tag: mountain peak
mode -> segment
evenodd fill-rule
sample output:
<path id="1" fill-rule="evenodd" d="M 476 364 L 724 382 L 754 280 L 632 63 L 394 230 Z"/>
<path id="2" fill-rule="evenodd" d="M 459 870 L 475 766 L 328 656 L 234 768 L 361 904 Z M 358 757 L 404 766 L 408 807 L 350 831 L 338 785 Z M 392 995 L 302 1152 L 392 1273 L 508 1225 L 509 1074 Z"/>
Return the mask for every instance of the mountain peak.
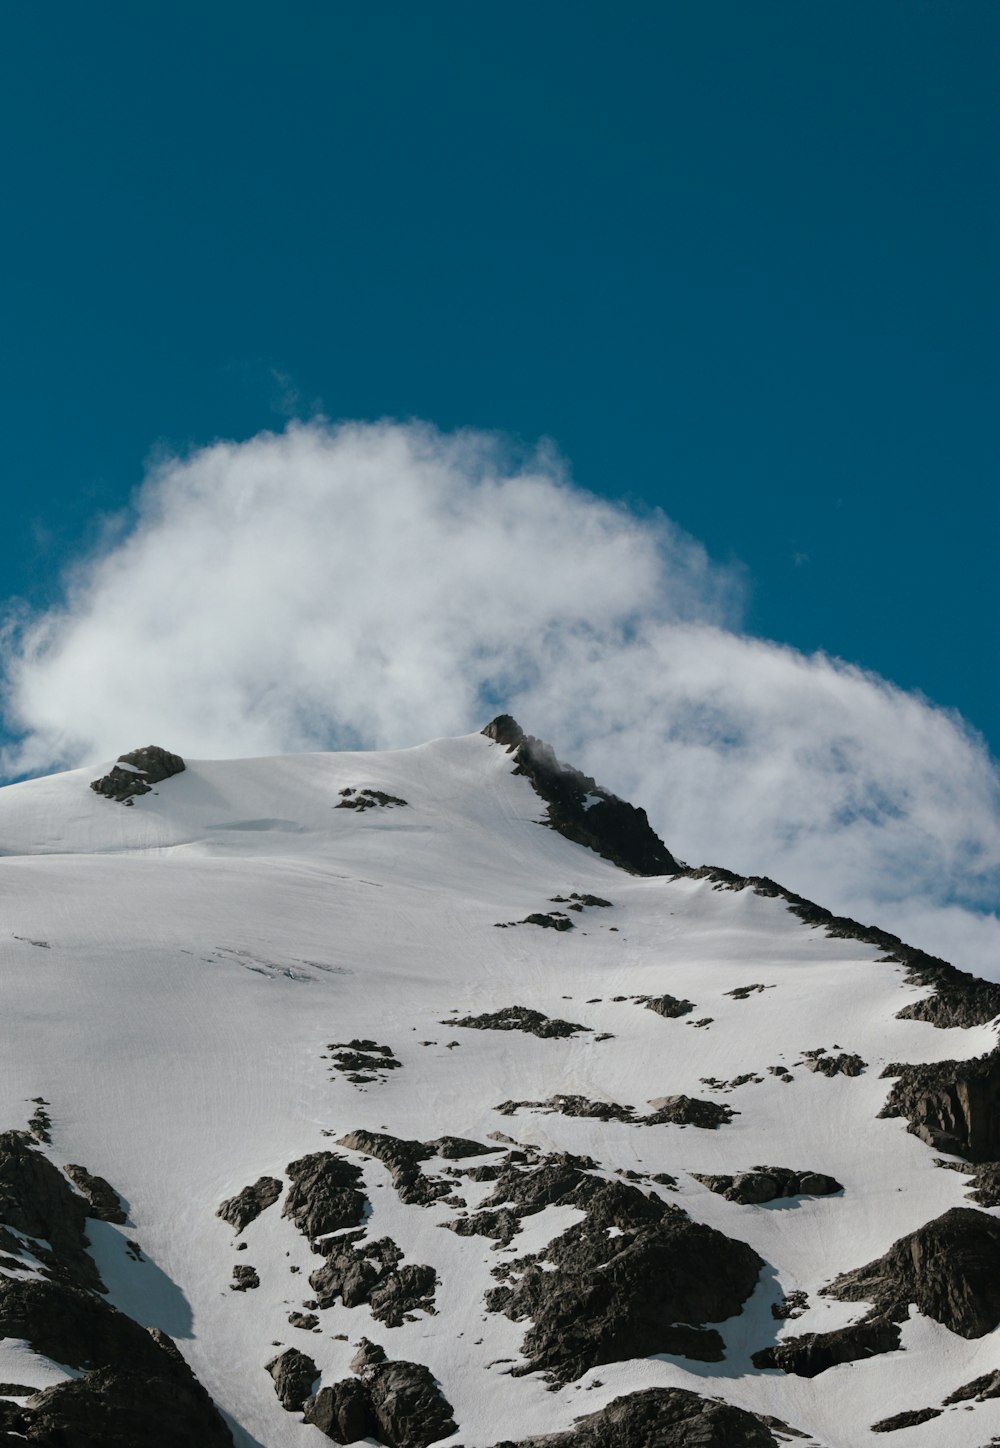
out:
<path id="1" fill-rule="evenodd" d="M 559 761 L 550 745 L 526 733 L 510 714 L 501 714 L 480 732 L 515 755 L 514 773 L 524 775 L 547 805 L 546 824 L 569 840 L 590 849 L 629 873 L 645 876 L 676 875 L 683 869 L 651 827 L 644 810 L 619 798 L 574 767 Z"/>

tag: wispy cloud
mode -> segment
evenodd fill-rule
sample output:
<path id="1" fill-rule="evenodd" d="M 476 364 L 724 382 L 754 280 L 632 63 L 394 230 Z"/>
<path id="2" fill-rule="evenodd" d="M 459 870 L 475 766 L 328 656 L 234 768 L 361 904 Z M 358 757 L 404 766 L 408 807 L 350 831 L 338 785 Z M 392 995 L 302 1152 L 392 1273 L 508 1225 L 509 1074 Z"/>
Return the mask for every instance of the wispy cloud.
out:
<path id="1" fill-rule="evenodd" d="M 673 849 L 684 857 L 766 874 L 831 906 L 876 920 L 984 971 L 1000 930 L 990 915 L 1000 891 L 1000 782 L 982 742 L 957 716 L 855 668 L 748 637 L 740 632 L 741 580 L 661 515 L 643 517 L 574 489 L 551 449 L 518 459 L 502 440 L 479 433 L 441 434 L 423 425 L 327 425 L 314 423 L 160 462 L 137 496 L 133 519 L 71 573 L 63 607 L 8 622 L 4 651 L 8 726 L 21 737 L 4 761 L 8 775 L 102 759 L 153 740 L 192 756 L 213 757 L 331 747 L 394 747 L 477 727 L 501 706 L 611 786 L 644 804 Z"/>

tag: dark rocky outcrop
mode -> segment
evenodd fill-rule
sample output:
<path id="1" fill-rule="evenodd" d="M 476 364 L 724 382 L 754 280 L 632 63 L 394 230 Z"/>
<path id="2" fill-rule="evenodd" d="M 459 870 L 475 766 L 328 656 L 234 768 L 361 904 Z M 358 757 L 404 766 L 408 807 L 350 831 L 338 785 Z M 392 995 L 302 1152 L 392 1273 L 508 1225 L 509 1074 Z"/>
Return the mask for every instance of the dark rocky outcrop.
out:
<path id="1" fill-rule="evenodd" d="M 748 999 L 751 994 L 758 993 L 762 993 L 765 989 L 773 988 L 760 983 L 753 983 L 732 989 L 723 993 L 725 996 L 742 1001 Z"/>
<path id="2" fill-rule="evenodd" d="M 666 1018 L 679 1018 L 691 1012 L 696 1008 L 694 1003 L 684 999 L 679 999 L 668 994 L 655 997 L 651 996 L 640 996 L 635 998 L 649 1009 Z"/>
<path id="3" fill-rule="evenodd" d="M 291 1181 L 284 1205 L 282 1215 L 291 1219 L 299 1230 L 311 1239 L 360 1224 L 364 1218 L 366 1199 L 363 1190 L 363 1177 L 359 1168 L 336 1153 L 324 1151 L 310 1154 L 290 1163 L 285 1170 Z"/>
<path id="4" fill-rule="evenodd" d="M 871 1432 L 876 1433 L 887 1433 L 918 1425 L 931 1420 L 941 1415 L 941 1409 L 928 1407 L 923 1409 L 907 1410 L 883 1419 L 871 1425 Z"/>
<path id="5" fill-rule="evenodd" d="M 266 1370 L 272 1377 L 276 1394 L 286 1410 L 292 1412 L 300 1412 L 313 1390 L 313 1386 L 320 1375 L 317 1365 L 310 1357 L 295 1348 L 289 1348 L 266 1363 Z"/>
<path id="6" fill-rule="evenodd" d="M 229 1283 L 231 1290 L 242 1292 L 257 1289 L 260 1285 L 260 1280 L 256 1269 L 251 1265 L 235 1264 L 232 1270 L 233 1280 Z"/>
<path id="7" fill-rule="evenodd" d="M 125 1224 L 127 1215 L 121 1204 L 118 1195 L 105 1179 L 91 1173 L 83 1166 L 76 1164 L 67 1164 L 64 1169 L 65 1174 L 70 1180 L 87 1199 L 90 1205 L 89 1215 L 96 1219 L 119 1225 Z"/>
<path id="8" fill-rule="evenodd" d="M 607 900 L 589 893 L 572 892 L 568 897 L 560 896 L 551 897 L 551 903 L 566 904 L 569 910 L 580 912 L 587 908 L 613 908 L 613 903 Z"/>
<path id="9" fill-rule="evenodd" d="M 360 1438 L 372 1438 L 390 1448 L 425 1448 L 457 1431 L 450 1407 L 429 1369 L 425 1365 L 402 1361 L 387 1360 L 383 1351 L 364 1340 L 352 1366 L 361 1376 L 325 1387 L 305 1404 L 305 1421 L 316 1426 L 337 1444 L 352 1444 Z"/>
<path id="10" fill-rule="evenodd" d="M 587 1217 L 556 1238 L 542 1253 L 502 1264 L 493 1274 L 514 1279 L 487 1293 L 487 1308 L 516 1320 L 532 1320 L 521 1347 L 528 1361 L 516 1374 L 544 1370 L 561 1382 L 574 1380 L 598 1364 L 659 1353 L 674 1353 L 708 1362 L 722 1359 L 723 1343 L 716 1329 L 703 1327 L 738 1313 L 755 1288 L 762 1261 L 749 1246 L 690 1219 L 682 1210 L 627 1183 L 594 1177 L 569 1164 L 556 1162 L 524 1177 L 530 1206 L 538 1202 L 532 1188 L 542 1187 L 542 1195 L 585 1209 Z M 512 1181 L 507 1189 L 516 1196 L 519 1183 Z"/>
<path id="11" fill-rule="evenodd" d="M 349 809 L 361 812 L 371 808 L 400 807 L 407 807 L 408 802 L 403 799 L 373 788 L 354 789 L 349 787 L 339 791 L 342 800 L 334 807 L 340 809 Z"/>
<path id="12" fill-rule="evenodd" d="M 831 1078 L 839 1074 L 856 1077 L 863 1073 L 867 1065 L 860 1056 L 855 1053 L 841 1052 L 835 1056 L 828 1053 L 825 1047 L 803 1051 L 803 1063 L 808 1070 Z"/>
<path id="13" fill-rule="evenodd" d="M 124 1366 L 104 1366 L 79 1379 L 60 1383 L 33 1397 L 30 1408 L 18 1409 L 2 1425 L 13 1435 L 0 1437 L 0 1443 L 26 1443 L 41 1448 L 192 1448 L 232 1448 L 232 1437 L 209 1397 L 171 1342 L 166 1338 L 156 1369 L 138 1372 Z"/>
<path id="14" fill-rule="evenodd" d="M 325 1264 L 310 1275 L 309 1281 L 321 1310 L 330 1307 L 339 1299 L 347 1309 L 368 1303 L 374 1318 L 394 1328 L 399 1327 L 415 1310 L 434 1313 L 434 1296 L 437 1280 L 434 1268 L 421 1264 L 402 1264 L 403 1253 L 389 1237 L 374 1241 L 364 1240 L 364 1233 L 351 1233 L 322 1244 Z"/>
<path id="15" fill-rule="evenodd" d="M 9 1131 L 0 1133 L 0 1218 L 8 1227 L 50 1246 L 39 1245 L 32 1249 L 55 1275 L 85 1287 L 104 1290 L 93 1260 L 86 1251 L 85 1223 L 91 1207 L 87 1199 L 74 1191 L 67 1179 L 34 1145 L 26 1132 Z"/>
<path id="16" fill-rule="evenodd" d="M 728 1200 L 741 1204 L 763 1204 L 777 1199 L 811 1195 L 824 1196 L 843 1191 L 842 1185 L 831 1176 L 810 1171 L 798 1172 L 782 1167 L 756 1166 L 748 1171 L 731 1175 L 711 1175 L 691 1173 L 693 1177 L 714 1192 L 723 1196 Z"/>
<path id="17" fill-rule="evenodd" d="M 499 715 L 481 732 L 514 755 L 514 773 L 524 775 L 547 806 L 545 823 L 568 839 L 590 849 L 633 874 L 649 876 L 679 873 L 680 866 L 649 825 L 645 811 L 621 800 L 572 767 L 560 763 L 549 745 L 526 734 L 510 715 Z"/>
<path id="18" fill-rule="evenodd" d="M 783 1340 L 773 1347 L 754 1353 L 752 1360 L 757 1368 L 775 1368 L 800 1377 L 811 1378 L 839 1364 L 861 1360 L 898 1349 L 900 1341 L 900 1329 L 897 1323 L 882 1317 L 871 1317 L 851 1325 L 822 1334 L 811 1333 Z"/>
<path id="19" fill-rule="evenodd" d="M 343 1445 L 375 1437 L 378 1432 L 378 1425 L 366 1386 L 356 1378 L 349 1378 L 323 1388 L 304 1404 L 304 1421 L 316 1427 L 335 1443 Z"/>
<path id="20" fill-rule="evenodd" d="M 401 1068 L 401 1063 L 393 1054 L 391 1048 L 368 1039 L 354 1039 L 346 1043 L 332 1043 L 328 1045 L 334 1070 L 342 1073 L 354 1084 L 362 1085 L 386 1079 L 387 1072 Z"/>
<path id="21" fill-rule="evenodd" d="M 485 1145 L 471 1139 L 447 1135 L 425 1144 L 436 1154 L 448 1160 L 460 1160 L 465 1158 L 499 1152 L 502 1148 L 496 1145 Z"/>
<path id="22" fill-rule="evenodd" d="M 655 1125 L 672 1124 L 684 1126 L 693 1125 L 706 1129 L 714 1129 L 731 1121 L 736 1112 L 729 1106 L 680 1094 L 652 1099 L 649 1104 L 655 1109 L 650 1113 L 638 1116 L 632 1107 L 613 1102 L 602 1102 L 571 1094 L 558 1094 L 544 1101 L 505 1101 L 494 1108 L 501 1114 L 510 1116 L 522 1109 L 550 1112 L 605 1121 L 615 1120 L 634 1125 Z"/>
<path id="23" fill-rule="evenodd" d="M 894 1063 L 884 1068 L 883 1076 L 897 1078 L 879 1116 L 907 1118 L 908 1130 L 936 1149 L 977 1162 L 1000 1160 L 1000 1049 L 987 1054 L 967 1061 L 950 1060 L 927 1064 Z"/>
<path id="24" fill-rule="evenodd" d="M 895 1242 L 881 1258 L 836 1279 L 826 1293 L 842 1300 L 872 1302 L 878 1313 L 899 1322 L 906 1319 L 910 1304 L 963 1338 L 978 1338 L 1000 1326 L 1000 1220 L 974 1208 L 958 1206 Z"/>
<path id="25" fill-rule="evenodd" d="M 560 1038 L 587 1031 L 589 1027 L 556 1018 L 549 1018 L 539 1011 L 519 1005 L 513 1005 L 494 1012 L 450 1020 L 441 1024 L 481 1030 L 522 1031 L 543 1038 Z"/>
<path id="26" fill-rule="evenodd" d="M 418 1164 L 436 1154 L 433 1145 L 364 1130 L 354 1130 L 338 1140 L 337 1144 L 358 1153 L 378 1159 L 388 1168 L 394 1186 L 402 1201 L 409 1205 L 429 1205 L 452 1190 L 450 1183 L 425 1175 Z"/>
<path id="27" fill-rule="evenodd" d="M 150 792 L 153 785 L 184 771 L 186 767 L 183 759 L 157 746 L 149 746 L 119 756 L 118 762 L 106 776 L 91 782 L 91 789 L 104 797 L 120 802 L 131 803 L 134 798 Z"/>
<path id="28" fill-rule="evenodd" d="M 955 1390 L 943 1400 L 945 1406 L 973 1400 L 983 1401 L 1000 1397 L 1000 1368 L 978 1377 Z"/>
<path id="29" fill-rule="evenodd" d="M 222 1218 L 235 1228 L 238 1235 L 266 1209 L 277 1201 L 282 1191 L 282 1184 L 279 1179 L 263 1175 L 256 1183 L 244 1187 L 237 1195 L 222 1202 L 217 1210 L 216 1215 Z"/>
<path id="30" fill-rule="evenodd" d="M 881 962 L 904 965 L 906 983 L 930 988 L 930 995 L 901 1009 L 896 1016 L 901 1019 L 921 1020 L 942 1028 L 956 1027 L 967 1028 L 988 1023 L 1000 1014 L 1000 983 L 983 980 L 907 944 L 889 932 L 837 915 L 783 887 L 767 877 L 741 876 L 722 867 L 684 867 L 682 873 L 689 878 L 711 880 L 718 889 L 742 890 L 749 888 L 757 895 L 785 900 L 789 910 L 810 927 L 823 928 L 826 935 L 833 938 L 853 939 L 882 951 Z"/>
<path id="31" fill-rule="evenodd" d="M 737 1407 L 678 1388 L 653 1388 L 617 1398 L 601 1411 L 578 1419 L 573 1427 L 565 1432 L 496 1444 L 494 1448 L 778 1448 L 778 1442 L 766 1420 Z"/>

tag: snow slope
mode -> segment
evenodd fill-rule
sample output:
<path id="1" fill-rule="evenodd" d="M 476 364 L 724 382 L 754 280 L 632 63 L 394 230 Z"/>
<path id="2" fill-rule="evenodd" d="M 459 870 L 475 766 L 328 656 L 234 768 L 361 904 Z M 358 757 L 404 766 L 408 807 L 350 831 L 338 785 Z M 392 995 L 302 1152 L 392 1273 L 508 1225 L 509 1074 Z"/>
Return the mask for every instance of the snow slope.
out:
<path id="1" fill-rule="evenodd" d="M 785 1421 L 830 1448 L 885 1442 L 869 1425 L 899 1411 L 926 1406 L 1000 1364 L 997 1334 L 968 1340 L 914 1311 L 903 1329 L 903 1349 L 804 1378 L 752 1366 L 751 1354 L 784 1338 L 860 1320 L 867 1306 L 819 1296 L 832 1277 L 878 1258 L 894 1241 L 967 1199 L 968 1177 L 935 1167 L 935 1154 L 898 1119 L 878 1119 L 890 1086 L 879 1074 L 887 1062 L 969 1059 L 995 1047 L 994 1026 L 943 1029 L 896 1014 L 923 994 L 873 947 L 808 928 L 778 900 L 685 877 L 637 878 L 543 826 L 544 805 L 503 746 L 477 734 L 400 752 L 193 763 L 127 807 L 91 792 L 95 771 L 75 771 L 0 790 L 0 988 L 3 1004 L 0 1128 L 22 1128 L 37 1096 L 50 1104 L 52 1162 L 80 1162 L 112 1183 L 128 1209 L 128 1224 L 90 1223 L 93 1252 L 113 1302 L 140 1322 L 171 1334 L 244 1448 L 307 1448 L 330 1440 L 280 1404 L 265 1365 L 285 1345 L 311 1355 L 329 1384 L 344 1378 L 361 1336 L 434 1372 L 459 1426 L 442 1444 L 475 1448 L 562 1429 L 624 1393 L 652 1386 L 682 1386 Z M 727 1350 L 721 1363 L 664 1355 L 606 1363 L 554 1392 L 541 1373 L 514 1376 L 527 1326 L 483 1306 L 498 1261 L 538 1250 L 583 1214 L 564 1206 L 527 1218 L 509 1247 L 444 1229 L 457 1207 L 404 1205 L 381 1161 L 343 1150 L 362 1169 L 371 1206 L 370 1239 L 390 1236 L 407 1259 L 436 1269 L 436 1309 L 389 1328 L 365 1306 L 321 1309 L 316 1332 L 290 1326 L 287 1317 L 313 1295 L 306 1278 L 322 1261 L 278 1205 L 263 1212 L 239 1237 L 214 1212 L 222 1200 L 307 1153 L 323 1151 L 357 1128 L 425 1142 L 451 1133 L 494 1147 L 497 1132 L 543 1151 L 589 1155 L 607 1177 L 624 1170 L 695 1219 L 751 1245 L 767 1265 L 745 1310 L 719 1325 Z M 635 1107 L 677 1093 L 727 1104 L 740 1113 L 719 1129 L 582 1118 L 528 1107 L 500 1115 L 504 1101 L 546 1101 L 558 1092 Z M 690 1174 L 732 1172 L 765 1162 L 831 1174 L 844 1192 L 743 1206 L 711 1191 Z M 906 1448 L 978 1448 L 1000 1432 L 1000 1399 L 957 1407 L 891 1438 Z M 458 1026 L 448 1021 L 517 1004 L 590 1028 L 562 1039 Z M 72 1374 L 11 1337 L 0 1343 L 0 1379 L 42 1388 Z M 335 1069 L 330 1046 L 357 1038 L 389 1046 L 400 1066 L 361 1084 Z M 612 902 L 572 913 L 572 931 L 511 924 L 577 891 Z M 859 1054 L 867 1068 L 856 1078 L 804 1070 L 802 1052 L 821 1047 Z M 686 1016 L 668 1020 L 629 997 L 668 993 L 696 1004 Z M 343 789 L 384 791 L 407 804 L 341 809 Z M 805 1315 L 779 1322 L 770 1306 L 792 1291 L 809 1293 Z M 492 1187 L 455 1177 L 455 1188 L 471 1211 Z M 232 1268 L 254 1265 L 260 1287 L 231 1291 Z M 760 1075 L 731 1090 L 702 1084 Z M 767 987 L 739 999 L 725 993 L 752 983 Z M 671 1173 L 676 1191 L 648 1178 Z"/>

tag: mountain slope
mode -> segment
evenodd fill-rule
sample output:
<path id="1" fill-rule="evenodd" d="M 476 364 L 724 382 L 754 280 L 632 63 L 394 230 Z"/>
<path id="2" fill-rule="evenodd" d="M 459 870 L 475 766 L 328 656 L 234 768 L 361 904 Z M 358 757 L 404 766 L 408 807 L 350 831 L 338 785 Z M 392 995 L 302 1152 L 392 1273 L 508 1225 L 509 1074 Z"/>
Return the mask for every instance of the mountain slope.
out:
<path id="1" fill-rule="evenodd" d="M 882 1442 L 870 1427 L 903 1412 L 939 1410 L 946 1396 L 1000 1367 L 992 1289 L 994 1212 L 969 1200 L 967 1174 L 935 1166 L 936 1157 L 991 1159 L 993 1066 L 959 1067 L 994 1050 L 993 995 L 944 966 L 827 928 L 764 882 L 683 869 L 651 832 L 627 858 L 645 818 L 555 761 L 502 719 L 485 733 L 393 753 L 187 763 L 125 802 L 91 790 L 92 772 L 73 772 L 0 790 L 0 966 L 4 1003 L 0 1126 L 19 1130 L 34 1115 L 37 1151 L 59 1168 L 80 1163 L 118 1193 L 128 1221 L 87 1220 L 86 1235 L 109 1301 L 137 1324 L 169 1334 L 243 1446 L 434 1441 L 477 1448 L 568 1433 L 577 1417 L 609 1414 L 556 1445 L 777 1442 L 774 1418 L 827 1448 Z M 33 1325 L 13 1312 L 0 1319 L 0 1380 L 27 1388 L 86 1381 L 87 1366 L 26 1347 Z M 895 1442 L 978 1447 L 1000 1432 L 1000 1403 L 990 1398 L 896 1430 Z M 15 1284 L 66 1275 L 65 1254 L 48 1267 L 8 1209 L 0 1215 L 21 1246 L 0 1267 Z M 935 1296 L 931 1272 L 899 1285 L 902 1238 L 906 1260 L 938 1260 L 950 1290 Z M 22 1393 L 7 1396 L 11 1434 L 50 1409 Z M 956 1208 L 972 1213 L 925 1239 L 918 1234 Z M 843 1275 L 862 1273 L 863 1285 L 820 1292 Z M 918 1008 L 949 996 L 968 1008 Z M 892 1090 L 900 1116 L 880 1115 Z"/>

